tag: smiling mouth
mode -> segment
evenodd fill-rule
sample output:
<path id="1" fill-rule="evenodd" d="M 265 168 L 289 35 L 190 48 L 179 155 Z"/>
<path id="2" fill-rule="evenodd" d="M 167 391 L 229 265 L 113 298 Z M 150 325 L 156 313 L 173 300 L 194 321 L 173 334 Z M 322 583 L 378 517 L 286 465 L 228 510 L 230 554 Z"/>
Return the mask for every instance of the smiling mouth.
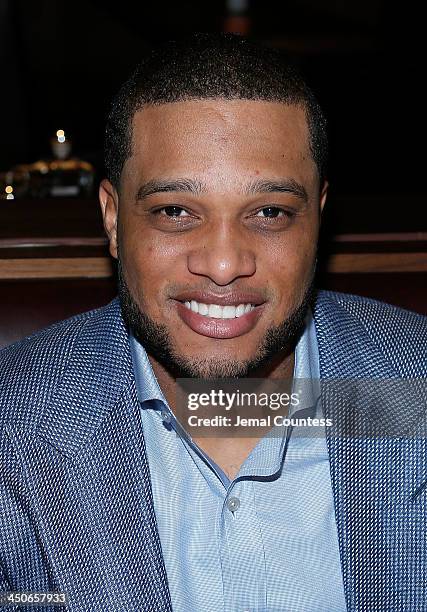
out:
<path id="1" fill-rule="evenodd" d="M 255 309 L 256 305 L 248 303 L 242 303 L 236 306 L 230 305 L 223 306 L 218 304 L 212 303 L 209 304 L 201 302 L 197 302 L 195 299 L 194 300 L 182 302 L 187 309 L 204 317 L 218 319 L 232 319 L 239 318 Z"/>
<path id="2" fill-rule="evenodd" d="M 206 337 L 221 339 L 228 339 L 241 336 L 251 331 L 256 325 L 264 309 L 265 303 L 255 305 L 250 303 L 241 303 L 237 305 L 223 305 L 212 303 L 199 302 L 195 300 L 190 300 L 183 301 L 175 300 L 178 316 L 193 332 Z"/>

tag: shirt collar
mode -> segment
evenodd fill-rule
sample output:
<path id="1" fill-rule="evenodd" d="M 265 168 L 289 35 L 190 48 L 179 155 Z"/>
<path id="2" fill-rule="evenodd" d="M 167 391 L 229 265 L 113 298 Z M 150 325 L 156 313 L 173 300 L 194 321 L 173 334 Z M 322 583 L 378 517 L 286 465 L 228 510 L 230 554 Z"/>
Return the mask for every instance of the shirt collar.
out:
<path id="1" fill-rule="evenodd" d="M 153 370 L 146 351 L 142 345 L 131 332 L 129 335 L 132 359 L 136 382 L 138 398 L 141 405 L 150 400 L 158 400 L 162 402 L 167 406 L 168 405 Z"/>
<path id="2" fill-rule="evenodd" d="M 315 407 L 320 396 L 320 376 L 319 353 L 315 325 L 311 309 L 307 313 L 305 320 L 304 330 L 296 346 L 295 352 L 293 392 L 299 392 L 300 402 L 297 408 L 291 408 L 290 415 L 294 414 L 298 410 L 311 408 Z"/>

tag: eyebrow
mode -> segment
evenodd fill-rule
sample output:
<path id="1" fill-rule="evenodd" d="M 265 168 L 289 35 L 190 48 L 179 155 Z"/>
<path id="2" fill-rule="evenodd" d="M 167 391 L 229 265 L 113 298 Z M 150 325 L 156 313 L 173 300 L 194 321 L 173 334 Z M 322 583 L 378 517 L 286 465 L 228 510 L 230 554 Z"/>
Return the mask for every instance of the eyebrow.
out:
<path id="1" fill-rule="evenodd" d="M 308 195 L 306 190 L 303 185 L 302 185 L 293 179 L 267 180 L 259 179 L 254 181 L 246 187 L 245 191 L 246 195 L 256 195 L 260 193 L 273 193 L 277 192 L 286 193 L 290 193 L 295 195 L 306 202 L 308 201 Z"/>
<path id="2" fill-rule="evenodd" d="M 194 195 L 199 195 L 208 191 L 206 187 L 199 181 L 191 179 L 183 178 L 182 179 L 166 180 L 151 180 L 144 184 L 137 190 L 136 201 L 141 200 L 153 194 L 159 193 L 172 192 L 190 193 Z M 257 179 L 245 187 L 244 191 L 245 195 L 256 195 L 262 193 L 290 193 L 295 195 L 305 202 L 309 201 L 307 192 L 303 185 L 291 178 L 287 179 L 269 180 Z"/>
<path id="3" fill-rule="evenodd" d="M 137 201 L 156 193 L 175 192 L 191 193 L 197 195 L 205 191 L 201 182 L 190 179 L 178 179 L 174 180 L 150 180 L 139 188 L 136 197 Z"/>

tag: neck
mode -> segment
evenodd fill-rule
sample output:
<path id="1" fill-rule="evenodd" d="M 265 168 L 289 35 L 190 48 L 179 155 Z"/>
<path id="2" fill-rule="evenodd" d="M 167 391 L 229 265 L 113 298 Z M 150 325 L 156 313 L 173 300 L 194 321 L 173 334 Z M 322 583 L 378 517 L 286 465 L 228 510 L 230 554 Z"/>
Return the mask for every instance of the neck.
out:
<path id="1" fill-rule="evenodd" d="M 265 364 L 253 371 L 247 378 L 282 379 L 292 379 L 293 377 L 295 358 L 295 351 L 287 353 L 280 352 L 273 357 Z M 149 360 L 162 391 L 172 411 L 176 412 L 175 400 L 176 396 L 176 378 L 171 371 L 158 361 L 152 355 L 148 355 Z"/>

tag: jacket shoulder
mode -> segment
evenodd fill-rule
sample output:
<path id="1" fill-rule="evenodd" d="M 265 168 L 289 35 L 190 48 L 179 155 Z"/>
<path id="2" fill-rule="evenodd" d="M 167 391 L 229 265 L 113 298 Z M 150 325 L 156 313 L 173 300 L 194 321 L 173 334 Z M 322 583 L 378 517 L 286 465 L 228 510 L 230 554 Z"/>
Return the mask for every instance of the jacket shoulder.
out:
<path id="1" fill-rule="evenodd" d="M 73 352 L 73 348 L 89 323 L 104 318 L 115 301 L 106 306 L 82 313 L 58 322 L 35 333 L 0 350 L 0 427 L 9 422 L 13 422 L 18 425 L 21 420 L 28 422 L 28 418 L 35 419 L 34 424 L 36 426 L 38 411 L 34 407 L 45 405 L 54 391 Z"/>
<path id="2" fill-rule="evenodd" d="M 401 374 L 406 376 L 421 377 L 427 376 L 427 317 L 423 315 L 386 303 L 377 300 L 356 295 L 327 291 L 319 291 L 315 308 L 327 313 L 331 316 L 342 320 L 344 324 L 358 326 L 361 331 L 369 337 L 370 341 L 376 345 L 384 356 Z"/>

